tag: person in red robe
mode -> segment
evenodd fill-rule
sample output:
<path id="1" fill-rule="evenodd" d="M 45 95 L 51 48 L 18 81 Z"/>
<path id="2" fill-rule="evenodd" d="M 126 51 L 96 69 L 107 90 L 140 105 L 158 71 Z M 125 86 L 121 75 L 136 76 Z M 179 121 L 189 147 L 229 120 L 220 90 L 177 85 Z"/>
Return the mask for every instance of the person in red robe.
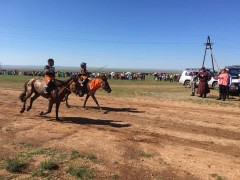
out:
<path id="1" fill-rule="evenodd" d="M 205 68 L 206 67 L 202 67 L 200 72 L 199 72 L 197 76 L 199 80 L 198 88 L 197 91 L 197 95 L 198 93 L 200 98 L 201 97 L 206 98 L 206 94 L 210 93 L 210 88 L 209 90 L 208 82 L 211 78 L 211 77 L 210 73 L 207 72 Z"/>

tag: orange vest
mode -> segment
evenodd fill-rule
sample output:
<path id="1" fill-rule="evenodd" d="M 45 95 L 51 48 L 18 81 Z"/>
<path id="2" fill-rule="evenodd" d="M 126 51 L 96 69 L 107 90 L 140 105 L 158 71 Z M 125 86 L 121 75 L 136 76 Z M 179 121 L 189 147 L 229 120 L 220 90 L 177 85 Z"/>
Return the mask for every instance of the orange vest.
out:
<path id="1" fill-rule="evenodd" d="M 90 90 L 91 92 L 95 93 L 101 86 L 101 84 L 102 80 L 100 79 L 94 79 L 90 80 L 89 84 Z"/>
<path id="2" fill-rule="evenodd" d="M 82 76 L 84 75 L 80 76 L 80 80 L 83 81 L 89 77 L 85 76 Z"/>
<path id="3" fill-rule="evenodd" d="M 54 77 L 51 77 L 47 75 L 45 75 L 45 78 L 44 78 L 47 84 L 48 84 L 48 82 L 55 79 Z"/>

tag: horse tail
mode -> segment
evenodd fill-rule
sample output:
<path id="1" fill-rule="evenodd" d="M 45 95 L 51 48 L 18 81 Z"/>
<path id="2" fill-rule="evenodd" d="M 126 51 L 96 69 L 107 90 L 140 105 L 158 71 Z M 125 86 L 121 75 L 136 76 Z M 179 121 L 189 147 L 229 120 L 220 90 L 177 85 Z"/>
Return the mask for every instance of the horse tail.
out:
<path id="1" fill-rule="evenodd" d="M 26 97 L 27 85 L 27 83 L 30 81 L 28 81 L 24 84 L 22 92 L 19 97 L 20 101 L 23 102 L 25 97 Z"/>

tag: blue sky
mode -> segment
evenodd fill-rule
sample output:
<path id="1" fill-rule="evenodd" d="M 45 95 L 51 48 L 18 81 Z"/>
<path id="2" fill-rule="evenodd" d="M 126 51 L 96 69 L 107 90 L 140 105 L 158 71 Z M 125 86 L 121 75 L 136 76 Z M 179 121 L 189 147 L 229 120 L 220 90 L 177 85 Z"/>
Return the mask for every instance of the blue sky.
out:
<path id="1" fill-rule="evenodd" d="M 78 67 L 82 61 L 87 62 L 89 67 L 101 67 L 105 65 L 109 68 L 127 68 L 182 69 L 188 67 L 200 67 L 202 63 L 205 48 L 204 45 L 209 34 L 214 43 L 213 50 L 217 63 L 220 68 L 226 65 L 240 64 L 240 35 L 239 33 L 240 25 L 239 21 L 240 17 L 240 0 L 143 0 L 0 0 L 0 64 L 5 65 L 45 65 L 48 58 L 53 58 L 57 66 L 71 66 Z M 210 55 L 208 52 L 206 62 L 206 66 L 210 66 Z"/>

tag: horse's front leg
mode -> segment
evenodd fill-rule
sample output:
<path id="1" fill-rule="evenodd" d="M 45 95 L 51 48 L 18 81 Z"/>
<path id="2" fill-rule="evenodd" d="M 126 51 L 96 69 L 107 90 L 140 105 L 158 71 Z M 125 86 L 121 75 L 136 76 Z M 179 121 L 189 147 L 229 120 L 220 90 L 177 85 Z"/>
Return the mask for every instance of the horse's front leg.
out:
<path id="1" fill-rule="evenodd" d="M 90 95 L 88 93 L 87 95 L 84 102 L 83 108 L 86 108 L 86 103 Z"/>
<path id="2" fill-rule="evenodd" d="M 45 115 L 49 113 L 51 113 L 52 108 L 53 104 L 52 100 L 51 102 L 50 100 L 48 106 L 48 111 L 47 112 L 43 112 L 43 111 L 39 114 L 41 115 Z"/>
<path id="3" fill-rule="evenodd" d="M 40 96 L 37 94 L 33 94 L 35 95 L 31 98 L 30 99 L 30 104 L 27 108 L 27 112 L 28 111 L 32 108 L 32 104 L 34 100 L 38 98 Z"/>
<path id="4" fill-rule="evenodd" d="M 96 104 L 97 104 L 98 107 L 101 111 L 101 107 L 100 107 L 96 98 L 94 94 L 91 94 L 91 96 Z"/>
<path id="5" fill-rule="evenodd" d="M 70 105 L 68 103 L 68 98 L 69 94 L 66 94 L 65 97 L 66 104 L 67 108 L 70 108 Z"/>
<path id="6" fill-rule="evenodd" d="M 60 120 L 58 116 L 59 107 L 61 102 L 59 101 L 60 102 L 56 102 L 56 120 L 59 121 Z"/>

